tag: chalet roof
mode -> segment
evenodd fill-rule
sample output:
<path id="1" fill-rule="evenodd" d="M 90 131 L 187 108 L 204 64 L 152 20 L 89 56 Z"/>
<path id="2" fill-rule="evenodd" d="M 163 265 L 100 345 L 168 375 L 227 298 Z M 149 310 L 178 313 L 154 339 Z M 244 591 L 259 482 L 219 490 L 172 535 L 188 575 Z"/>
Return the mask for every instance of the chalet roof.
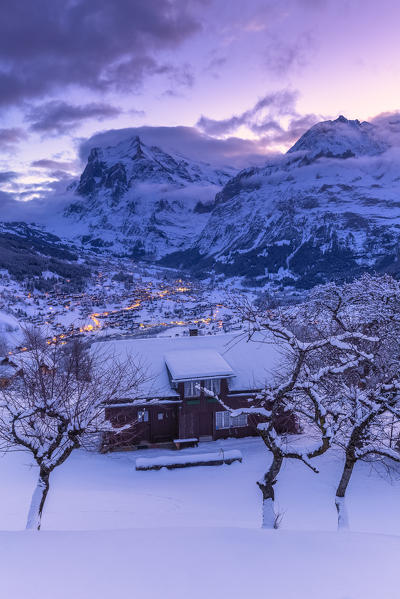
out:
<path id="1" fill-rule="evenodd" d="M 195 379 L 222 378 L 231 377 L 235 374 L 231 367 L 216 349 L 194 349 L 190 351 L 180 350 L 170 351 L 165 354 L 165 362 L 171 374 L 172 380 L 176 382 Z"/>
<path id="2" fill-rule="evenodd" d="M 278 345 L 261 333 L 254 337 L 254 341 L 247 341 L 242 334 L 231 333 L 213 335 L 186 337 L 164 337 L 141 339 L 133 338 L 100 343 L 107 343 L 111 353 L 123 359 L 130 355 L 133 360 L 137 360 L 146 368 L 149 379 L 142 387 L 139 394 L 139 398 L 154 397 L 177 397 L 177 390 L 171 386 L 171 382 L 166 365 L 166 357 L 176 353 L 188 355 L 188 361 L 191 362 L 196 353 L 201 351 L 203 356 L 209 358 L 213 355 L 218 354 L 218 366 L 213 372 L 220 369 L 222 359 L 224 365 L 224 369 L 229 368 L 230 381 L 229 386 L 233 392 L 261 389 L 272 377 L 281 363 L 282 356 Z M 209 368 L 207 376 L 212 378 Z M 206 371 L 201 375 L 206 376 Z"/>

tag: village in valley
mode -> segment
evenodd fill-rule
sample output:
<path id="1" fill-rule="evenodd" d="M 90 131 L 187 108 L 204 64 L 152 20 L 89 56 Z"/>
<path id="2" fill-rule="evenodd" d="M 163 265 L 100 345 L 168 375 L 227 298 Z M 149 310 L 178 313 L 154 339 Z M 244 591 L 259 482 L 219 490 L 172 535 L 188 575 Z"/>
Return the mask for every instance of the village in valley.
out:
<path id="1" fill-rule="evenodd" d="M 47 290 L 36 289 L 35 281 L 15 281 L 6 271 L 0 272 L 0 310 L 14 316 L 22 326 L 33 326 L 41 328 L 49 341 L 62 341 L 83 335 L 91 342 L 114 338 L 165 335 L 172 336 L 189 335 L 189 329 L 196 329 L 200 335 L 208 335 L 231 330 L 240 330 L 241 324 L 229 305 L 229 293 L 222 285 L 218 287 L 210 281 L 194 280 L 170 269 L 163 269 L 125 259 L 112 259 L 99 256 L 97 260 L 99 268 L 92 271 L 84 289 L 77 290 L 74 281 L 66 279 L 58 281 L 53 272 L 47 273 Z M 9 350 L 24 351 L 23 344 Z"/>

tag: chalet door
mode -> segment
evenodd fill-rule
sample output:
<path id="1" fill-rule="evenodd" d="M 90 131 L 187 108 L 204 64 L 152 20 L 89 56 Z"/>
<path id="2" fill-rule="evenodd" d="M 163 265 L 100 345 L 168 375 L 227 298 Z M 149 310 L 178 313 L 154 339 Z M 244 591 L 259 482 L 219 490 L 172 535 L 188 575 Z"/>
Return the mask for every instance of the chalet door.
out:
<path id="1" fill-rule="evenodd" d="M 209 411 L 203 411 L 199 413 L 199 435 L 200 437 L 213 435 L 213 412 Z"/>
<path id="2" fill-rule="evenodd" d="M 169 441 L 177 436 L 175 410 L 171 409 L 162 409 L 158 410 L 156 409 L 153 415 L 152 432 L 153 442 L 160 442 Z"/>
<path id="3" fill-rule="evenodd" d="M 135 425 L 135 429 L 136 433 L 135 436 L 137 439 L 138 444 L 142 441 L 151 442 L 151 431 L 150 424 L 147 422 L 140 422 Z"/>
<path id="4" fill-rule="evenodd" d="M 199 431 L 198 412 L 193 410 L 186 411 L 183 409 L 181 409 L 179 417 L 179 438 L 193 438 L 199 436 Z"/>
<path id="5" fill-rule="evenodd" d="M 151 442 L 151 414 L 149 410 L 145 408 L 140 408 L 137 412 L 134 425 L 135 435 L 138 444 L 141 442 Z"/>

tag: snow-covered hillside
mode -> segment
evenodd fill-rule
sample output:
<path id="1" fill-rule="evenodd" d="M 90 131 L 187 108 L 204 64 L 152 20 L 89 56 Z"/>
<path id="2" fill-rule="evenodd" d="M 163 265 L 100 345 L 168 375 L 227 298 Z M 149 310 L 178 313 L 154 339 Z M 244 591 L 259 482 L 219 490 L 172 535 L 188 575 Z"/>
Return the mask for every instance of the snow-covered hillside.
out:
<path id="1" fill-rule="evenodd" d="M 288 464 L 277 486 L 277 500 L 283 516 L 281 531 L 260 529 L 260 493 L 255 482 L 265 470 L 269 458 L 260 439 L 242 439 L 201 444 L 197 449 L 180 450 L 179 455 L 240 448 L 244 462 L 231 465 L 145 472 L 135 472 L 135 459 L 168 453 L 176 456 L 177 451 L 156 449 L 101 455 L 78 451 L 55 472 L 43 520 L 43 529 L 39 533 L 21 532 L 37 474 L 28 455 L 18 452 L 0 458 L 0 474 L 4 489 L 0 498 L 0 530 L 0 554 L 0 572 L 3 595 L 15 599 L 104 599 L 125 594 L 146 599 L 214 599 L 227 596 L 237 599 L 269 596 L 280 599 L 399 599 L 397 566 L 400 546 L 398 509 L 400 494 L 399 481 L 381 477 L 366 464 L 358 465 L 348 494 L 352 532 L 335 532 L 336 518 L 333 495 L 340 472 L 339 456 L 331 453 L 317 460 L 321 473 L 316 475 L 303 464 Z"/>
<path id="2" fill-rule="evenodd" d="M 75 231 L 86 245 L 97 247 L 111 247 L 115 251 L 123 250 L 133 255 L 157 258 L 175 250 L 188 248 L 205 225 L 216 194 L 224 183 L 235 173 L 234 169 L 215 169 L 207 164 L 194 162 L 180 156 L 168 154 L 155 146 L 149 146 L 136 136 L 106 148 L 92 148 L 87 164 L 75 189 L 79 199 L 67 208 L 66 215 L 74 224 Z"/>

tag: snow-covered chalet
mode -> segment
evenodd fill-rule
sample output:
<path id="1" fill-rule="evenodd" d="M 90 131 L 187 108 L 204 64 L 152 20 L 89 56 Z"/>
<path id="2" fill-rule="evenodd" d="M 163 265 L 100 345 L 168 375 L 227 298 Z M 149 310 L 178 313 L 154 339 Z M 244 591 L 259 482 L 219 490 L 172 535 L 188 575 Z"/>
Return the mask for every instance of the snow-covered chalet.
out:
<path id="1" fill-rule="evenodd" d="M 122 356 L 130 354 L 146 367 L 150 379 L 142 387 L 138 396 L 106 406 L 106 417 L 115 429 L 124 428 L 119 434 L 107 433 L 104 442 L 104 450 L 152 446 L 165 443 L 174 443 L 178 447 L 204 440 L 255 435 L 258 422 L 254 417 L 243 414 L 233 417 L 217 399 L 204 391 L 209 389 L 233 409 L 248 405 L 248 400 L 261 390 L 279 364 L 281 356 L 275 344 L 265 342 L 264 338 L 249 342 L 242 337 L 232 334 L 222 334 L 213 336 L 201 336 L 170 338 L 156 338 L 113 342 L 113 351 Z"/>

